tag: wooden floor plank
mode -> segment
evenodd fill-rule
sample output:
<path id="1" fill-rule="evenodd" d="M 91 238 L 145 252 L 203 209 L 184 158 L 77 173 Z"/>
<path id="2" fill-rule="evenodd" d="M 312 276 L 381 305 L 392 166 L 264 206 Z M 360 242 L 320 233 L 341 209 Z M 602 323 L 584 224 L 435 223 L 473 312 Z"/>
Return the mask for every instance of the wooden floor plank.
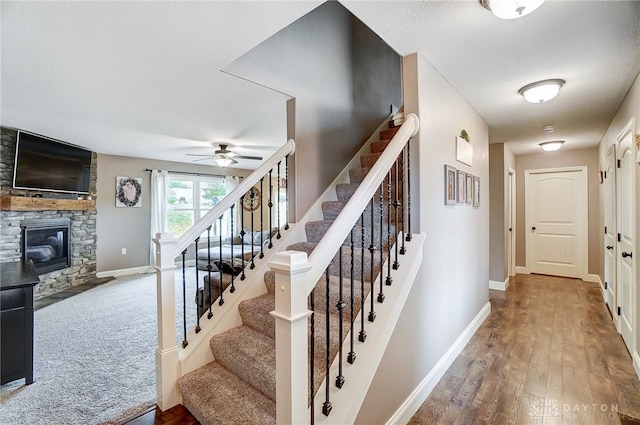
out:
<path id="1" fill-rule="evenodd" d="M 616 331 L 596 284 L 573 279 L 536 275 L 519 275 L 511 279 L 509 288 L 505 292 L 491 291 L 492 312 L 450 369 L 409 423 L 416 425 L 429 424 L 440 425 L 461 424 L 602 425 L 617 424 L 613 409 L 635 417 L 640 416 L 640 383 L 633 369 L 631 359 L 622 340 Z"/>

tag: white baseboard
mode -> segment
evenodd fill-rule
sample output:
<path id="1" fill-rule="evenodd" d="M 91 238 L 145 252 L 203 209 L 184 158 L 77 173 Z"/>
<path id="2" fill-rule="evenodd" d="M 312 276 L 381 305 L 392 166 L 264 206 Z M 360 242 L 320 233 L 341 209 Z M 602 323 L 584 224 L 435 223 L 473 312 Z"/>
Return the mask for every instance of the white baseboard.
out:
<path id="1" fill-rule="evenodd" d="M 389 420 L 386 425 L 402 424 L 406 424 L 417 411 L 424 402 L 440 380 L 480 326 L 489 315 L 491 311 L 491 305 L 488 301 L 486 304 L 429 373 L 425 378 L 405 401 Z"/>
<path id="2" fill-rule="evenodd" d="M 489 280 L 489 289 L 494 290 L 506 291 L 509 285 L 509 277 L 507 277 L 504 282 Z"/>
<path id="3" fill-rule="evenodd" d="M 600 284 L 600 286 L 604 286 L 603 285 L 599 275 L 595 274 L 588 274 L 585 278 L 581 279 L 586 282 L 591 282 Z"/>
<path id="4" fill-rule="evenodd" d="M 637 350 L 636 352 L 634 349 L 633 360 L 633 366 L 639 379 L 640 379 L 640 355 Z"/>
<path id="5" fill-rule="evenodd" d="M 135 274 L 144 273 L 149 273 L 154 272 L 153 267 L 149 266 L 141 266 L 137 267 L 123 269 L 111 270 L 107 271 L 97 272 L 96 275 L 97 278 L 112 277 L 131 275 Z"/>
<path id="6" fill-rule="evenodd" d="M 530 273 L 527 267 L 517 266 L 515 268 L 515 272 L 518 274 L 530 274 Z"/>

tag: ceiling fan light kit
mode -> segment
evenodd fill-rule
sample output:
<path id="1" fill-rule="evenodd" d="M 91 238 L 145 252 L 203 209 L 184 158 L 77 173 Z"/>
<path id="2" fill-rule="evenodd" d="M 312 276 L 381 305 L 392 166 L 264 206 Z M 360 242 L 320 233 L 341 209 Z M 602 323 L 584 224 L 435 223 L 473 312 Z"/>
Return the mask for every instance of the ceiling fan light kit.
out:
<path id="1" fill-rule="evenodd" d="M 514 19 L 523 17 L 534 11 L 542 5 L 545 0 L 480 0 L 481 5 L 492 12 L 497 17 L 501 19 Z"/>
<path id="2" fill-rule="evenodd" d="M 546 80 L 543 80 L 528 84 L 518 90 L 518 93 L 522 95 L 528 103 L 544 103 L 556 97 L 561 87 L 565 84 L 565 80 L 559 79 L 550 79 Z"/>
<path id="3" fill-rule="evenodd" d="M 555 151 L 559 150 L 563 144 L 565 142 L 563 141 L 547 141 L 549 142 L 544 142 L 539 144 L 539 145 L 543 150 L 548 152 Z"/>
<path id="4" fill-rule="evenodd" d="M 191 156 L 195 156 L 202 157 L 201 159 L 197 159 L 191 162 L 210 160 L 213 159 L 219 167 L 226 167 L 230 165 L 237 164 L 236 157 L 237 159 L 258 160 L 260 161 L 264 158 L 257 156 L 252 156 L 240 155 L 232 151 L 228 150 L 228 144 L 219 144 L 219 149 L 216 149 L 213 154 L 192 154 L 188 153 L 185 155 Z"/>

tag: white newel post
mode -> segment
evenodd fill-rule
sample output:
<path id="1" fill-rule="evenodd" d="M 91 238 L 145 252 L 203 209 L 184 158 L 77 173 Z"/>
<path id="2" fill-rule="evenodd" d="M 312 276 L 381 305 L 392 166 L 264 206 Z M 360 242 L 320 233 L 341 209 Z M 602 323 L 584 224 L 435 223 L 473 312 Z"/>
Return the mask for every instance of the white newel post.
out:
<path id="1" fill-rule="evenodd" d="M 156 397 L 157 405 L 164 411 L 180 403 L 180 397 L 177 390 L 177 382 L 179 375 L 179 354 L 176 342 L 175 302 L 175 256 L 174 249 L 177 240 L 172 233 L 158 233 L 153 240 L 156 248 L 157 305 L 158 343 L 156 351 Z"/>
<path id="2" fill-rule="evenodd" d="M 311 313 L 307 307 L 307 272 L 313 267 L 308 261 L 306 253 L 295 251 L 283 251 L 275 255 L 269 266 L 275 273 L 275 310 L 270 313 L 275 317 L 276 343 L 276 417 L 278 425 L 293 424 L 304 424 L 310 422 L 308 414 L 308 323 L 307 319 Z"/>

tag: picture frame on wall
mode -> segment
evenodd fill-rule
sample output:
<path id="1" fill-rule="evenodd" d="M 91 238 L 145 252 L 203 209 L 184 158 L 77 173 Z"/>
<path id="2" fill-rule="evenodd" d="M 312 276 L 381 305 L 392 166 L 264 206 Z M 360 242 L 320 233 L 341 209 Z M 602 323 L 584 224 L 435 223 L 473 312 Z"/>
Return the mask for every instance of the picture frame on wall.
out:
<path id="1" fill-rule="evenodd" d="M 473 198 L 473 186 L 474 176 L 468 173 L 466 175 L 466 182 L 465 184 L 466 194 L 465 196 L 466 204 L 472 204 Z"/>
<path id="2" fill-rule="evenodd" d="M 119 208 L 128 207 L 141 208 L 142 190 L 142 178 L 117 176 L 116 179 L 116 193 L 115 206 Z"/>
<path id="3" fill-rule="evenodd" d="M 476 208 L 480 206 L 480 179 L 478 176 L 474 176 L 473 181 L 473 207 Z"/>
<path id="4" fill-rule="evenodd" d="M 466 203 L 466 186 L 465 188 L 466 180 L 466 172 L 459 170 L 457 170 L 457 203 L 462 204 Z"/>
<path id="5" fill-rule="evenodd" d="M 457 179 L 456 168 L 445 164 L 444 169 L 444 187 L 445 201 L 445 205 L 452 205 L 456 204 L 457 200 L 457 196 L 456 187 Z"/>

